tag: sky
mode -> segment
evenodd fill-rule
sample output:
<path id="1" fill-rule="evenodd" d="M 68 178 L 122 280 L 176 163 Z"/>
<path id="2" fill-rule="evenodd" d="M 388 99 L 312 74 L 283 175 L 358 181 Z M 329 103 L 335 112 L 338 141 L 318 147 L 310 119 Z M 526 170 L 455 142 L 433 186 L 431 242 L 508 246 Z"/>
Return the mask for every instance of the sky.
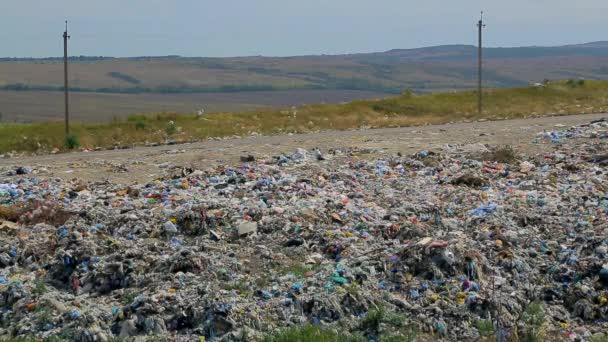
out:
<path id="1" fill-rule="evenodd" d="M 281 56 L 375 52 L 399 48 L 412 48 L 448 44 L 476 44 L 476 23 L 482 9 L 487 26 L 484 34 L 485 46 L 563 45 L 608 40 L 608 26 L 605 18 L 608 11 L 608 1 L 603 0 L 378 0 L 101 0 L 0 0 L 0 57 L 36 57 L 59 56 L 63 54 L 62 35 L 65 20 L 69 20 L 70 40 L 70 55 L 107 56 L 147 56 L 170 55 L 222 57 L 229 56 Z"/>

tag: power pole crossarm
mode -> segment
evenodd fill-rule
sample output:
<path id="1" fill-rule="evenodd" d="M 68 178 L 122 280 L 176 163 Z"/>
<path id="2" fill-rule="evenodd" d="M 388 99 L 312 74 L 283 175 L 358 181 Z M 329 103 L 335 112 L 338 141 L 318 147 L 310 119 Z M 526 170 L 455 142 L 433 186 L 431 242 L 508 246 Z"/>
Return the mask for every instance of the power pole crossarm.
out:
<path id="1" fill-rule="evenodd" d="M 68 34 L 67 21 L 65 21 L 66 26 L 65 30 L 63 34 L 64 46 L 64 84 L 65 106 L 65 125 L 66 139 L 69 135 L 69 98 L 68 75 L 68 51 L 67 42 L 70 37 Z"/>

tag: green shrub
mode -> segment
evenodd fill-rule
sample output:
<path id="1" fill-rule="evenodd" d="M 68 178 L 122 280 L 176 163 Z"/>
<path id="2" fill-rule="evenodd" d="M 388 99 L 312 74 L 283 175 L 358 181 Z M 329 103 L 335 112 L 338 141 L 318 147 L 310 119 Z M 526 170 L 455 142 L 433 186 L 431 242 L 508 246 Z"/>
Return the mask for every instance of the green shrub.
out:
<path id="1" fill-rule="evenodd" d="M 140 119 L 136 121 L 135 126 L 136 130 L 141 130 L 145 129 L 146 125 L 145 121 L 141 119 Z"/>
<path id="2" fill-rule="evenodd" d="M 35 288 L 31 291 L 36 295 L 41 295 L 49 291 L 48 290 L 45 285 L 44 281 L 40 280 L 41 279 L 36 279 L 34 282 Z"/>
<path id="3" fill-rule="evenodd" d="M 127 292 L 123 298 L 122 299 L 122 304 L 124 305 L 128 305 L 132 303 L 135 299 L 137 295 L 135 292 Z"/>
<path id="4" fill-rule="evenodd" d="M 166 134 L 170 137 L 171 136 L 175 134 L 177 130 L 175 123 L 172 121 L 170 121 L 167 125 L 165 129 Z"/>
<path id="5" fill-rule="evenodd" d="M 367 314 L 363 320 L 361 321 L 360 328 L 365 331 L 370 332 L 374 335 L 380 335 L 380 328 L 382 323 L 386 324 L 390 326 L 390 331 L 393 332 L 397 331 L 400 328 L 405 326 L 406 317 L 400 314 L 395 313 L 387 311 L 382 307 L 376 308 L 378 309 L 370 310 Z M 416 334 L 411 330 L 405 331 L 405 336 Z"/>
<path id="6" fill-rule="evenodd" d="M 495 334 L 495 329 L 492 321 L 490 320 L 480 320 L 476 322 L 476 326 L 481 337 L 489 337 Z"/>
<path id="7" fill-rule="evenodd" d="M 379 307 L 379 308 L 374 310 L 370 310 L 362 321 L 361 324 L 361 328 L 364 330 L 370 330 L 378 333 L 381 324 L 385 318 L 386 312 L 383 307 Z"/>
<path id="8" fill-rule="evenodd" d="M 566 85 L 572 88 L 581 87 L 583 87 L 585 84 L 585 80 L 583 79 L 576 80 L 570 79 L 566 82 Z"/>
<path id="9" fill-rule="evenodd" d="M 522 320 L 524 324 L 523 341 L 532 342 L 543 341 L 545 337 L 545 332 L 543 328 L 546 320 L 544 308 L 542 303 L 537 302 L 533 302 L 527 306 L 525 311 L 522 316 Z"/>
<path id="10" fill-rule="evenodd" d="M 80 147 L 80 145 L 79 140 L 77 136 L 73 134 L 69 134 L 65 139 L 65 145 L 64 143 L 65 148 L 70 149 L 75 149 L 79 147 Z"/>

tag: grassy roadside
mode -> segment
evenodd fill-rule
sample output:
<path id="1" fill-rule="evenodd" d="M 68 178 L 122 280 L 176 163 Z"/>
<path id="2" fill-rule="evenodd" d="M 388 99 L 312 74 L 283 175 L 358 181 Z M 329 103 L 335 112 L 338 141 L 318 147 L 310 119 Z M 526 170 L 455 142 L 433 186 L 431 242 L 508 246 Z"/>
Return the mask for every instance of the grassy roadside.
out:
<path id="1" fill-rule="evenodd" d="M 476 93 L 472 91 L 418 95 L 407 93 L 397 97 L 371 101 L 357 101 L 345 104 L 304 106 L 293 109 L 235 113 L 212 113 L 200 118 L 190 114 L 164 114 L 132 116 L 128 120 L 102 124 L 91 124 L 77 123 L 72 125 L 72 130 L 81 147 L 93 147 L 131 146 L 135 144 L 162 143 L 170 139 L 180 142 L 200 140 L 215 137 L 250 135 L 254 132 L 262 134 L 281 134 L 293 132 L 310 132 L 322 130 L 344 130 L 365 127 L 388 127 L 421 125 L 485 119 L 516 118 L 549 115 L 559 115 L 608 112 L 608 81 L 562 81 L 552 83 L 547 86 L 489 90 L 484 93 L 484 112 L 479 116 L 476 109 Z M 13 151 L 46 153 L 56 148 L 65 150 L 62 123 L 48 123 L 18 124 L 0 124 L 0 153 Z"/>

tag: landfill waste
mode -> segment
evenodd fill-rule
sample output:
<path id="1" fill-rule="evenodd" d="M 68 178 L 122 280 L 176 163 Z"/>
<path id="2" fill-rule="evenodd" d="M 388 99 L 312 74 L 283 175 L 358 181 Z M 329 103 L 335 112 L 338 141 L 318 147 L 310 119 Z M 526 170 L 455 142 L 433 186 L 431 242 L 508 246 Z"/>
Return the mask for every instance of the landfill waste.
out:
<path id="1" fill-rule="evenodd" d="M 368 155 L 362 159 L 348 149 L 305 150 L 265 157 L 245 156 L 239 166 L 221 165 L 205 170 L 180 168 L 170 176 L 139 184 L 116 184 L 105 181 L 86 183 L 73 179 L 48 178 L 34 166 L 1 166 L 0 175 L 0 338 L 29 337 L 57 337 L 75 341 L 107 341 L 113 338 L 169 338 L 179 341 L 245 341 L 259 339 L 282 328 L 311 324 L 330 329 L 357 331 L 375 342 L 389 319 L 373 321 L 369 315 L 381 309 L 404 318 L 394 333 L 405 327 L 431 339 L 451 341 L 478 340 L 490 331 L 500 341 L 541 331 L 555 340 L 587 340 L 608 331 L 608 169 L 596 157 L 608 150 L 607 120 L 540 134 L 534 142 L 553 144 L 553 152 L 518 156 L 518 161 L 504 163 L 476 158 L 478 150 L 487 153 L 485 146 L 470 148 L 451 145 L 440 151 L 420 151 L 412 155 Z"/>

